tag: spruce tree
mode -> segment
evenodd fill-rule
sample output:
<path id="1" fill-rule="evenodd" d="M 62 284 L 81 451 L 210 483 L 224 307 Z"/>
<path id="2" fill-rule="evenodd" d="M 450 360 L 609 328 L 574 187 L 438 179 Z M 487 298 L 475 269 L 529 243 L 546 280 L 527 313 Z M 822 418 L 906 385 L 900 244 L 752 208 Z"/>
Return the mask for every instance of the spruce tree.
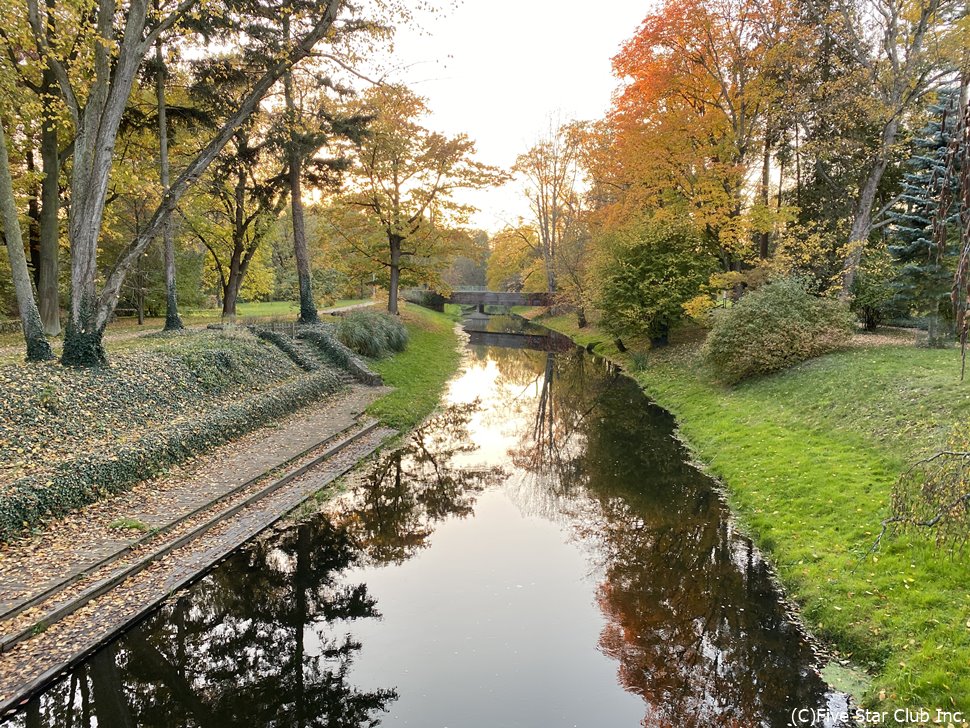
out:
<path id="1" fill-rule="evenodd" d="M 900 199 L 903 207 L 890 213 L 891 221 L 889 250 L 901 266 L 897 282 L 898 296 L 914 313 L 929 317 L 930 344 L 937 343 L 949 327 L 953 317 L 951 294 L 953 273 L 952 265 L 956 252 L 956 239 L 941 248 L 934 230 L 943 185 L 950 183 L 946 174 L 947 152 L 957 126 L 959 92 L 955 89 L 944 89 L 939 92 L 938 101 L 929 108 L 931 118 L 914 140 Z M 957 208 L 950 217 L 955 220 L 960 213 Z"/>

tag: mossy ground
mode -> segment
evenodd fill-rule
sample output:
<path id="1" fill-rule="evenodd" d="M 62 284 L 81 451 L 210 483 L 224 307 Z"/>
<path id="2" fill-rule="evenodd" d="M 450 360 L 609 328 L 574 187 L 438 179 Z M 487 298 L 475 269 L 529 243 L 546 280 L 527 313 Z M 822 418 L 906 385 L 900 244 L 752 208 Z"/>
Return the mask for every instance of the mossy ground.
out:
<path id="1" fill-rule="evenodd" d="M 385 359 L 369 360 L 369 366 L 383 377 L 385 384 L 395 387 L 395 391 L 375 402 L 368 409 L 368 413 L 380 419 L 386 424 L 402 431 L 412 428 L 426 418 L 438 404 L 447 381 L 454 375 L 461 358 L 458 339 L 454 329 L 456 320 L 453 313 L 438 313 L 414 305 L 402 306 L 401 317 L 408 329 L 409 343 L 406 351 Z"/>
<path id="2" fill-rule="evenodd" d="M 151 346 L 115 355 L 109 368 L 68 369 L 55 362 L 0 366 L 0 381 L 5 395 L 0 403 L 0 483 L 86 452 L 101 451 L 132 440 L 156 426 L 199 416 L 224 399 L 234 400 L 271 387 L 287 379 L 298 376 L 303 372 L 275 347 L 243 331 L 224 332 L 196 331 L 181 335 L 150 337 Z"/>
<path id="3" fill-rule="evenodd" d="M 634 374 L 649 395 L 677 417 L 682 434 L 701 460 L 725 483 L 734 510 L 762 548 L 769 552 L 788 591 L 800 604 L 809 628 L 873 677 L 861 698 L 871 707 L 926 707 L 970 711 L 970 554 L 944 551 L 926 537 L 908 535 L 889 539 L 874 555 L 867 555 L 889 510 L 891 490 L 900 471 L 921 454 L 940 447 L 950 426 L 970 419 L 970 382 L 959 382 L 959 352 L 896 345 L 864 346 L 818 358 L 784 372 L 727 388 L 716 383 L 699 358 L 700 331 L 685 332 L 667 348 L 648 353 L 638 344 L 622 355 L 605 334 L 594 327 L 578 330 L 574 317 L 545 317 L 539 322 L 572 336 L 583 345 L 596 341 L 595 352 L 616 359 Z"/>

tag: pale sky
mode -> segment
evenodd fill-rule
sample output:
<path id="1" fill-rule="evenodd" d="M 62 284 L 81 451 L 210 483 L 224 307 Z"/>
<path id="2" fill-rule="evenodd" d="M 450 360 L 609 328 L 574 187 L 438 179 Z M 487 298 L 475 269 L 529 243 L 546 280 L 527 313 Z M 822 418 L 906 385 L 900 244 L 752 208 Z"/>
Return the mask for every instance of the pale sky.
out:
<path id="1" fill-rule="evenodd" d="M 601 0 L 591 3 L 544 0 L 466 0 L 458 6 L 436 14 L 418 16 L 424 33 L 406 27 L 398 31 L 392 63 L 398 68 L 387 79 L 402 82 L 429 100 L 432 115 L 426 126 L 449 134 L 466 133 L 476 142 L 479 160 L 508 169 L 518 155 L 534 144 L 552 120 L 593 119 L 603 116 L 617 83 L 611 73 L 611 58 L 635 31 L 649 10 L 649 2 L 630 0 Z M 520 184 L 513 182 L 504 189 L 464 193 L 460 199 L 481 208 L 472 225 L 494 232 L 529 212 Z"/>

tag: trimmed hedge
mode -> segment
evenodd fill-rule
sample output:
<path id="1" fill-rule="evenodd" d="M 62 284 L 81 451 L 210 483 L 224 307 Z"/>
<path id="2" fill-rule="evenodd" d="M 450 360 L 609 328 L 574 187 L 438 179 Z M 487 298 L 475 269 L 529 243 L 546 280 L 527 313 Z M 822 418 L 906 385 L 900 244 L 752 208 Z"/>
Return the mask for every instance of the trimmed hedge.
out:
<path id="1" fill-rule="evenodd" d="M 57 465 L 52 472 L 26 476 L 11 483 L 0 496 L 0 541 L 7 541 L 46 518 L 58 517 L 110 494 L 124 490 L 174 464 L 291 412 L 299 407 L 340 388 L 341 383 L 335 372 L 326 370 L 277 387 L 240 402 L 229 404 L 208 416 L 187 420 L 167 428 L 148 432 L 136 441 L 124 445 L 110 453 L 89 454 Z"/>
<path id="2" fill-rule="evenodd" d="M 736 305 L 715 314 L 713 326 L 702 349 L 705 360 L 721 380 L 732 384 L 752 376 L 778 371 L 837 349 L 849 339 L 854 328 L 854 317 L 847 307 L 834 300 L 813 296 L 796 280 L 781 280 L 766 285 L 744 296 Z"/>

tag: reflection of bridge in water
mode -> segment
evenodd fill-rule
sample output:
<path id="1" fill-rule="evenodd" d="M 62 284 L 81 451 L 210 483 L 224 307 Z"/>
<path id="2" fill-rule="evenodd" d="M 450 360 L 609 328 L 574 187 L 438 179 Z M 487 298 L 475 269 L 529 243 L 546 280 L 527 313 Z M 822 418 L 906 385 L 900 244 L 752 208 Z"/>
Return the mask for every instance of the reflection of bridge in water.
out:
<path id="1" fill-rule="evenodd" d="M 569 339 L 554 332 L 548 334 L 505 332 L 492 332 L 465 328 L 470 338 L 469 345 L 478 346 L 493 346 L 517 349 L 528 349 L 547 352 L 563 352 L 573 350 L 576 345 Z"/>

